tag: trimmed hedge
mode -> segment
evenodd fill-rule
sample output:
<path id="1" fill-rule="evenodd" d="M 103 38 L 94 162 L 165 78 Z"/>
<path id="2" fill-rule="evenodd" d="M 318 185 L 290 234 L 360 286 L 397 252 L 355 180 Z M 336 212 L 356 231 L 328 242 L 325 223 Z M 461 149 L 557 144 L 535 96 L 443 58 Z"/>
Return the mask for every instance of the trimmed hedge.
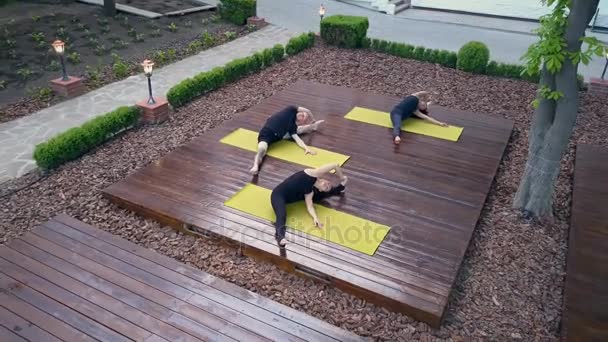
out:
<path id="1" fill-rule="evenodd" d="M 85 123 L 79 127 L 73 128 L 65 132 L 55 136 L 48 141 L 38 144 L 35 148 L 33 156 L 38 166 L 43 169 L 49 170 L 57 167 L 66 162 L 76 159 L 104 142 L 116 134 L 135 125 L 140 117 L 140 113 L 139 108 L 134 106 L 130 107 L 125 106 L 95 118 Z"/>
<path id="2" fill-rule="evenodd" d="M 480 74 L 486 73 L 485 72 L 489 62 L 490 54 L 488 47 L 484 43 L 476 41 L 472 41 L 463 45 L 458 52 L 457 65 L 457 69 L 469 72 Z"/>
<path id="3" fill-rule="evenodd" d="M 364 45 L 375 51 L 381 52 L 404 58 L 413 59 L 428 62 L 440 64 L 448 67 L 455 68 L 457 60 L 457 54 L 446 50 L 441 50 L 427 49 L 423 47 L 416 47 L 406 44 L 375 39 L 367 40 Z"/>
<path id="4" fill-rule="evenodd" d="M 531 82 L 538 83 L 540 78 L 540 74 L 536 74 L 531 76 L 525 72 L 526 68 L 522 65 L 508 64 L 490 61 L 486 68 L 485 74 L 492 76 L 497 76 L 501 77 L 526 80 Z"/>
<path id="5" fill-rule="evenodd" d="M 209 71 L 203 72 L 191 78 L 186 79 L 176 85 L 169 90 L 167 94 L 167 101 L 175 108 L 182 106 L 197 97 L 214 90 L 224 85 L 235 81 L 270 66 L 283 60 L 286 50 L 280 43 L 273 47 L 265 49 L 250 56 L 234 60 L 222 67 L 217 67 Z M 292 55 L 312 46 L 315 38 L 314 33 L 305 33 L 290 40 L 288 44 L 289 55 Z"/>
<path id="6" fill-rule="evenodd" d="M 334 15 L 324 18 L 321 22 L 321 37 L 329 44 L 349 48 L 356 48 L 363 47 L 369 25 L 368 17 L 338 15 Z"/>
<path id="7" fill-rule="evenodd" d="M 286 54 L 291 56 L 296 54 L 304 50 L 313 46 L 314 45 L 315 37 L 314 33 L 310 32 L 308 33 L 304 33 L 299 36 L 291 38 L 285 46 L 285 50 Z"/>
<path id="8" fill-rule="evenodd" d="M 220 0 L 220 3 L 218 5 L 218 9 L 220 17 L 234 24 L 239 25 L 245 25 L 248 17 L 256 16 L 256 0 Z"/>

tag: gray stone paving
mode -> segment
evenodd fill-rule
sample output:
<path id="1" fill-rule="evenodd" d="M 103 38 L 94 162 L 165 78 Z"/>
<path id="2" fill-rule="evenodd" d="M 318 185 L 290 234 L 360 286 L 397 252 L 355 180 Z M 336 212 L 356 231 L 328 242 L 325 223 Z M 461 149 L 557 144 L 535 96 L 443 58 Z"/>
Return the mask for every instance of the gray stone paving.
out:
<path id="1" fill-rule="evenodd" d="M 147 84 L 143 73 L 103 87 L 73 99 L 63 102 L 30 115 L 10 122 L 0 124 L 0 183 L 27 173 L 37 167 L 31 156 L 35 145 L 57 134 L 79 125 L 92 118 L 124 105 L 133 105 L 138 101 L 147 98 Z M 247 56 L 259 50 L 278 44 L 285 44 L 295 33 L 286 29 L 270 25 L 258 31 L 177 62 L 154 71 L 152 78 L 154 95 L 164 96 L 171 87 L 183 80 L 196 74 L 225 64 L 233 59 Z"/>

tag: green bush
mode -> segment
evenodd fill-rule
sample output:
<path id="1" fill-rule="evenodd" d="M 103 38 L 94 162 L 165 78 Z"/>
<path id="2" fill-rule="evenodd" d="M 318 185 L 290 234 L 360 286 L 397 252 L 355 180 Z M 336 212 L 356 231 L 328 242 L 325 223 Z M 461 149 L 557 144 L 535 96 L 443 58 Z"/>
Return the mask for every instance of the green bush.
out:
<path id="1" fill-rule="evenodd" d="M 485 44 L 475 41 L 471 41 L 462 46 L 458 53 L 457 62 L 457 69 L 469 72 L 481 74 L 485 73 L 489 60 L 490 55 L 489 50 Z"/>
<path id="2" fill-rule="evenodd" d="M 356 16 L 334 15 L 324 18 L 321 22 L 321 37 L 329 44 L 349 48 L 356 48 L 363 47 L 369 24 L 367 17 Z"/>
<path id="3" fill-rule="evenodd" d="M 112 66 L 112 71 L 114 76 L 119 79 L 123 78 L 129 75 L 129 66 L 125 63 L 121 61 L 116 61 Z"/>
<path id="4" fill-rule="evenodd" d="M 256 16 L 256 0 L 220 0 L 218 7 L 219 13 L 221 18 L 226 20 L 234 24 L 239 25 L 245 25 L 248 17 Z"/>
<path id="5" fill-rule="evenodd" d="M 73 128 L 52 138 L 47 141 L 37 145 L 34 151 L 34 159 L 39 167 L 46 170 L 55 168 L 66 162 L 78 158 L 99 145 L 116 134 L 135 125 L 140 116 L 139 108 L 135 107 L 120 107 L 115 110 L 93 119 L 85 123 L 79 127 Z"/>
<path id="6" fill-rule="evenodd" d="M 314 44 L 315 37 L 314 33 L 310 32 L 306 33 L 300 35 L 296 37 L 291 38 L 285 47 L 285 51 L 287 55 L 294 55 L 304 50 L 313 46 Z"/>
<path id="7" fill-rule="evenodd" d="M 195 98 L 208 92 L 216 89 L 227 83 L 233 82 L 246 76 L 263 69 L 283 59 L 285 51 L 282 45 L 278 44 L 271 49 L 265 49 L 247 57 L 237 59 L 230 62 L 224 66 L 215 68 L 210 71 L 200 73 L 194 77 L 182 81 L 170 89 L 167 94 L 167 101 L 175 108 L 182 106 Z"/>
<path id="8" fill-rule="evenodd" d="M 492 76 L 503 77 L 517 79 L 521 79 L 536 83 L 539 81 L 540 74 L 530 75 L 525 72 L 526 69 L 525 66 L 521 65 L 508 64 L 491 61 L 486 68 L 486 74 Z"/>
<path id="9" fill-rule="evenodd" d="M 277 44 L 272 48 L 272 52 L 273 58 L 274 63 L 277 63 L 283 60 L 285 54 L 285 50 L 283 46 L 281 44 Z"/>
<path id="10" fill-rule="evenodd" d="M 264 63 L 262 63 L 266 66 L 269 66 L 273 64 L 274 64 L 274 56 L 273 51 L 271 48 L 267 48 L 262 51 L 262 54 Z"/>

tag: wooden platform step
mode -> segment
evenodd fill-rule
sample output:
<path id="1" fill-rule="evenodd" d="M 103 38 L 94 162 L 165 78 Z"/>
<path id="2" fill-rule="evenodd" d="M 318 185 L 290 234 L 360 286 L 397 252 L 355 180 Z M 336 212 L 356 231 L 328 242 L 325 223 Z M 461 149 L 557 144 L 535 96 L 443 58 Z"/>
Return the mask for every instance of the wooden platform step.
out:
<path id="1" fill-rule="evenodd" d="M 64 215 L 59 215 L 24 236 L 0 248 L 0 341 L 224 341 L 358 341 L 363 339 L 353 334 L 172 259 L 136 245 Z"/>
<path id="2" fill-rule="evenodd" d="M 569 240 L 563 322 L 564 331 L 568 341 L 608 341 L 608 154 L 608 148 L 590 145 L 578 144 L 576 153 L 571 221 Z"/>

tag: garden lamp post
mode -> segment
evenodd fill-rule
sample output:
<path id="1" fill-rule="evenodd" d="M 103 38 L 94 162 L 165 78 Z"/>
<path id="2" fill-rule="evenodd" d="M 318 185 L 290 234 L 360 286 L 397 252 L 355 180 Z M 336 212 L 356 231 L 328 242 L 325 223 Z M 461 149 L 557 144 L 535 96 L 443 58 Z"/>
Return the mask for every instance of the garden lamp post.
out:
<path id="1" fill-rule="evenodd" d="M 154 63 L 152 61 L 145 59 L 141 65 L 143 66 L 144 72 L 147 78 L 148 82 L 149 98 L 147 102 L 149 104 L 155 104 L 156 102 L 153 97 L 152 92 L 151 79 L 153 68 Z"/>
<path id="2" fill-rule="evenodd" d="M 63 72 L 62 81 L 68 81 L 69 79 L 68 75 L 67 74 L 64 60 L 65 44 L 63 41 L 59 40 L 55 40 L 52 44 L 53 47 L 55 52 L 59 55 L 62 68 L 62 74 Z"/>
<path id="3" fill-rule="evenodd" d="M 603 80 L 605 79 L 605 75 L 608 67 L 608 52 L 606 52 L 606 61 L 602 74 L 601 79 Z"/>
<path id="4" fill-rule="evenodd" d="M 319 9 L 320 20 L 322 21 L 325 14 L 325 8 L 322 3 Z"/>

